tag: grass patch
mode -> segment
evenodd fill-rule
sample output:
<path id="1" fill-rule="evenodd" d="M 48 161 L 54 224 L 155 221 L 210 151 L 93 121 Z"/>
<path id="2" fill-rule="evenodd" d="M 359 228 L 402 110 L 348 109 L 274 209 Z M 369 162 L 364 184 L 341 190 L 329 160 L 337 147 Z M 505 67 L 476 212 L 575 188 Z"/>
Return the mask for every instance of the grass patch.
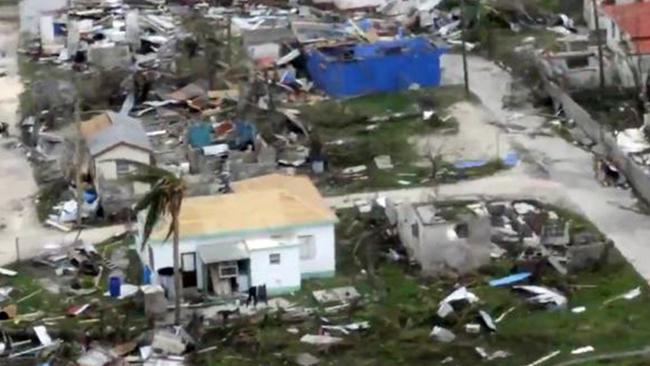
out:
<path id="1" fill-rule="evenodd" d="M 457 102 L 466 99 L 463 86 L 444 86 L 442 87 L 371 95 L 355 98 L 339 100 L 330 100 L 308 106 L 300 107 L 304 119 L 313 126 L 313 133 L 324 145 L 324 151 L 328 159 L 330 174 L 320 177 L 319 186 L 327 194 L 335 194 L 368 190 L 398 188 L 426 184 L 431 172 L 430 168 L 423 168 L 421 162 L 422 158 L 414 147 L 414 138 L 427 134 L 445 131 L 449 133 L 457 130 L 457 122 L 452 118 L 447 118 L 447 108 Z M 355 180 L 342 177 L 339 173 L 345 167 L 364 165 L 368 168 L 365 180 Z M 389 155 L 394 168 L 389 170 L 377 170 L 373 158 L 380 155 Z M 423 111 L 435 110 L 436 115 L 427 120 L 423 120 Z"/>

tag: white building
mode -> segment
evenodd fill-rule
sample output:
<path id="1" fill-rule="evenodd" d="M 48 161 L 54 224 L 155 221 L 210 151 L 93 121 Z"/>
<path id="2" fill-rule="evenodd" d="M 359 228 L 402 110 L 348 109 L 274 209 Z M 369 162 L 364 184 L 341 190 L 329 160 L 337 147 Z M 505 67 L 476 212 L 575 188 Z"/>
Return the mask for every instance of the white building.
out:
<path id="1" fill-rule="evenodd" d="M 634 87 L 639 82 L 643 85 L 646 81 L 650 67 L 650 20 L 650 2 L 646 1 L 622 0 L 597 0 L 599 19 L 599 24 L 601 31 L 605 36 L 607 48 L 613 52 L 613 61 L 616 66 L 621 83 L 625 86 Z M 591 0 L 585 0 L 584 16 L 591 30 L 595 30 L 595 24 Z"/>
<path id="2" fill-rule="evenodd" d="M 189 197 L 183 201 L 180 217 L 180 249 L 184 288 L 196 287 L 202 290 L 224 296 L 247 291 L 249 287 L 266 285 L 269 295 L 292 292 L 299 289 L 303 278 L 333 276 L 335 271 L 335 242 L 334 227 L 337 219 L 308 177 L 272 174 L 233 183 L 234 193 L 211 196 Z M 173 266 L 172 240 L 165 241 L 167 225 L 161 222 L 140 254 L 143 264 L 151 270 L 154 279 L 162 280 L 157 271 Z M 140 249 L 144 217 L 140 215 L 138 223 L 140 236 L 137 242 Z"/>

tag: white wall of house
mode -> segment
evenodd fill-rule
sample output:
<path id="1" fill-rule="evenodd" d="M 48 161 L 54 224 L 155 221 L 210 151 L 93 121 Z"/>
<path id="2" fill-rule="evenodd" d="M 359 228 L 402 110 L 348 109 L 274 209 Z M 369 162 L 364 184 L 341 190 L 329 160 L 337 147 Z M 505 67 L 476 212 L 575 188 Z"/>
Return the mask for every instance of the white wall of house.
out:
<path id="1" fill-rule="evenodd" d="M 334 275 L 336 262 L 335 257 L 335 231 L 333 223 L 325 226 L 303 228 L 296 230 L 296 235 L 301 245 L 300 250 L 300 270 L 304 278 L 330 276 Z"/>
<path id="2" fill-rule="evenodd" d="M 299 289 L 301 282 L 299 250 L 298 246 L 281 246 L 277 247 L 252 251 L 250 257 L 250 270 L 251 286 L 255 286 L 266 285 L 267 291 L 271 294 L 292 291 Z"/>
<path id="3" fill-rule="evenodd" d="M 118 179 L 118 165 L 117 160 L 127 160 L 139 162 L 145 164 L 151 164 L 151 154 L 144 150 L 125 145 L 118 145 L 94 157 L 95 174 L 102 177 L 107 180 L 114 180 Z M 133 182 L 134 193 L 139 194 L 143 194 L 148 190 L 148 186 L 146 184 L 138 182 Z M 132 172 L 135 168 L 132 165 L 128 170 Z M 101 187 L 97 188 L 101 191 Z"/>
<path id="4" fill-rule="evenodd" d="M 398 236 L 399 236 L 402 243 L 408 251 L 409 256 L 416 258 L 420 257 L 421 253 L 421 250 L 419 234 L 423 231 L 423 226 L 417 216 L 412 204 L 406 203 L 401 204 L 397 204 L 393 206 L 397 213 L 396 216 Z M 418 228 L 414 228 L 415 225 Z"/>
<path id="5" fill-rule="evenodd" d="M 286 262 L 294 266 L 300 280 L 305 273 L 304 278 L 331 276 L 335 273 L 335 245 L 334 224 L 320 226 L 298 228 L 290 232 L 282 231 L 269 232 L 264 234 L 252 234 L 248 236 L 233 236 L 216 238 L 194 239 L 182 239 L 180 245 L 180 254 L 189 253 L 196 253 L 198 247 L 205 245 L 212 245 L 256 238 L 269 238 L 276 235 L 296 237 L 296 240 L 309 238 L 313 238 L 313 250 L 298 246 L 294 248 L 298 257 L 297 261 Z M 156 278 L 155 274 L 158 269 L 173 266 L 173 250 L 171 240 L 163 244 L 153 243 L 148 244 L 144 250 L 139 252 L 142 262 L 150 268 L 154 274 L 152 278 Z M 197 287 L 204 288 L 204 275 L 201 260 L 197 253 Z M 140 249 L 141 243 L 142 225 L 138 225 L 139 233 L 136 243 Z M 153 259 L 153 266 L 150 260 L 148 247 L 152 247 Z M 251 256 L 251 272 L 255 271 L 253 259 Z M 266 282 L 275 281 L 271 276 Z M 303 253 L 303 260 L 299 259 Z M 251 281 L 254 279 L 251 273 Z M 284 284 L 288 281 L 282 280 Z M 269 277 L 273 274 L 269 272 Z M 290 255 L 289 259 L 294 258 Z"/>

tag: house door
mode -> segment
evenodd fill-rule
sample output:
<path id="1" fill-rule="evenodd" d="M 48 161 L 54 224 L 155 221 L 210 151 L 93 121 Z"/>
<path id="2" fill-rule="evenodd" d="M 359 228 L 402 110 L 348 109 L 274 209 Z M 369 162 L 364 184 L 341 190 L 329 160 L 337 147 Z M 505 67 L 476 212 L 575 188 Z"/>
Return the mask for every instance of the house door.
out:
<path id="1" fill-rule="evenodd" d="M 191 288 L 197 286 L 196 258 L 196 254 L 192 252 L 193 253 L 183 253 L 181 256 L 181 267 L 183 288 Z"/>

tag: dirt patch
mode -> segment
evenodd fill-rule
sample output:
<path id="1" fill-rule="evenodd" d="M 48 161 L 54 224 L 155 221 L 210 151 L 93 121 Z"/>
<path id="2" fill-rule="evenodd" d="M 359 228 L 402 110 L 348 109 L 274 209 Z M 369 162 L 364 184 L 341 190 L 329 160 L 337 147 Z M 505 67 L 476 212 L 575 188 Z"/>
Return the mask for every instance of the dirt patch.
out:
<path id="1" fill-rule="evenodd" d="M 444 160 L 451 162 L 462 160 L 491 160 L 509 150 L 509 145 L 506 139 L 502 138 L 500 129 L 490 124 L 491 118 L 490 113 L 481 106 L 470 102 L 463 101 L 454 104 L 447 110 L 458 123 L 458 134 L 430 134 L 412 138 L 410 142 L 416 144 L 418 153 L 422 156 L 427 156 L 431 150 L 440 152 Z"/>

